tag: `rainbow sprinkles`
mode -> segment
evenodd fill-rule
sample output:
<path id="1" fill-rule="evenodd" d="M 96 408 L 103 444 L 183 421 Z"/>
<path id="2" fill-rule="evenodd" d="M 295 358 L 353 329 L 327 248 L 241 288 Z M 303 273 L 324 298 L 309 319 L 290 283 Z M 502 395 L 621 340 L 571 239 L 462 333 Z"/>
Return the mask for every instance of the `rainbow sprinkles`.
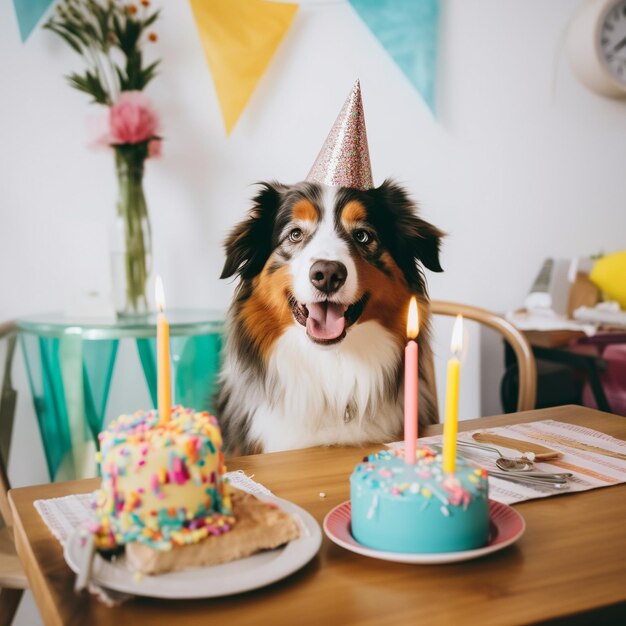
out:
<path id="1" fill-rule="evenodd" d="M 170 421 L 161 422 L 156 411 L 142 412 L 120 416 L 99 435 L 100 450 L 98 454 L 102 477 L 102 486 L 95 494 L 94 506 L 95 518 L 89 530 L 95 533 L 97 546 L 101 549 L 113 549 L 131 542 L 137 542 L 162 551 L 178 546 L 196 543 L 209 536 L 221 535 L 231 530 L 235 522 L 232 512 L 230 487 L 223 475 L 225 471 L 220 430 L 216 419 L 207 412 L 198 412 L 178 406 L 173 408 Z"/>

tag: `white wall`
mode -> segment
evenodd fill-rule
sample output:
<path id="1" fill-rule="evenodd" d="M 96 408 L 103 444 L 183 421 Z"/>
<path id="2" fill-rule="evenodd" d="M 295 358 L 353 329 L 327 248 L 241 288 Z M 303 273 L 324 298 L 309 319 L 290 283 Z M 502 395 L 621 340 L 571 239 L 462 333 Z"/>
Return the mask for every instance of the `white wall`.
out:
<path id="1" fill-rule="evenodd" d="M 246 211 L 254 180 L 274 179 L 292 183 L 305 176 L 356 76 L 361 78 L 375 182 L 391 176 L 405 184 L 420 202 L 424 217 L 449 233 L 443 249 L 444 274 L 429 277 L 432 297 L 459 300 L 503 311 L 519 305 L 544 257 L 578 255 L 624 248 L 626 180 L 626 109 L 623 102 L 601 98 L 589 92 L 572 77 L 560 41 L 579 0 L 447 0 L 441 37 L 440 112 L 435 121 L 410 84 L 346 3 L 305 5 L 230 139 L 225 136 L 214 90 L 187 2 L 165 2 L 155 54 L 164 57 L 161 74 L 148 91 L 162 114 L 166 141 L 163 158 L 148 164 L 146 186 L 153 227 L 156 265 L 163 276 L 171 306 L 226 308 L 233 286 L 219 280 L 224 235 Z M 38 29 L 24 46 L 20 43 L 11 0 L 0 1 L 0 62 L 2 85 L 0 100 L 0 319 L 62 308 L 85 275 L 105 280 L 103 235 L 114 214 L 115 184 L 111 155 L 88 151 L 85 119 L 91 110 L 86 98 L 66 86 L 61 76 L 79 63 L 53 36 Z M 16 485 L 47 479 L 21 359 L 14 366 L 20 394 L 11 475 Z M 462 418 L 482 413 L 477 340 L 463 374 Z M 500 372 L 501 352 L 491 345 L 483 376 L 483 414 L 499 411 L 493 392 Z M 114 391 L 109 410 L 110 415 L 148 400 L 142 382 L 127 382 L 124 391 Z M 443 323 L 436 348 L 442 362 L 446 359 L 449 327 Z M 76 234 L 87 239 L 94 254 L 85 257 L 75 240 Z"/>

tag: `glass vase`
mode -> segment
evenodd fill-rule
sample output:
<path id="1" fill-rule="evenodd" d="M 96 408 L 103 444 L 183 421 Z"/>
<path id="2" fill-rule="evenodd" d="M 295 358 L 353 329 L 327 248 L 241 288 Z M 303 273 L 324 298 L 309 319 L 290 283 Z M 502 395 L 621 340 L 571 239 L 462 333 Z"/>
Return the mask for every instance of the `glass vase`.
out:
<path id="1" fill-rule="evenodd" d="M 151 229 L 143 187 L 144 159 L 137 156 L 135 152 L 116 149 L 116 165 L 119 190 L 117 209 L 117 217 L 112 235 L 113 292 L 116 309 L 119 316 L 143 316 L 149 312 L 147 290 L 151 268 Z"/>

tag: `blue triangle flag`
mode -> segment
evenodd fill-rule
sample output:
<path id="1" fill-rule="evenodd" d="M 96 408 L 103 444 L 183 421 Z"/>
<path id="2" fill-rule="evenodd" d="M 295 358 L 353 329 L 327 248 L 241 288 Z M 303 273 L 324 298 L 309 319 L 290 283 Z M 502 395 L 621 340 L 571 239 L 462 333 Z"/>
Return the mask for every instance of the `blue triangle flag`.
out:
<path id="1" fill-rule="evenodd" d="M 22 42 L 25 42 L 37 24 L 54 0 L 13 0 L 15 10 L 19 27 Z"/>
<path id="2" fill-rule="evenodd" d="M 439 0 L 348 0 L 353 8 L 421 95 L 434 113 L 435 107 L 435 93 L 438 33 L 440 11 Z"/>

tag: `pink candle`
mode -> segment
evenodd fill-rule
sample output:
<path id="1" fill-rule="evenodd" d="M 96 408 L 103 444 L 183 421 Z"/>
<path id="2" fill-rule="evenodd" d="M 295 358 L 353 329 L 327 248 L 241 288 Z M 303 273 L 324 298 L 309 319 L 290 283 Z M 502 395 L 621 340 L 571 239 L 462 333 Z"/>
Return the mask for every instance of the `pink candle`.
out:
<path id="1" fill-rule="evenodd" d="M 416 441 L 418 434 L 418 345 L 416 339 L 419 329 L 417 300 L 413 296 L 410 301 L 407 323 L 407 336 L 408 340 L 405 352 L 404 410 L 404 436 L 405 462 L 409 464 L 416 464 Z"/>

